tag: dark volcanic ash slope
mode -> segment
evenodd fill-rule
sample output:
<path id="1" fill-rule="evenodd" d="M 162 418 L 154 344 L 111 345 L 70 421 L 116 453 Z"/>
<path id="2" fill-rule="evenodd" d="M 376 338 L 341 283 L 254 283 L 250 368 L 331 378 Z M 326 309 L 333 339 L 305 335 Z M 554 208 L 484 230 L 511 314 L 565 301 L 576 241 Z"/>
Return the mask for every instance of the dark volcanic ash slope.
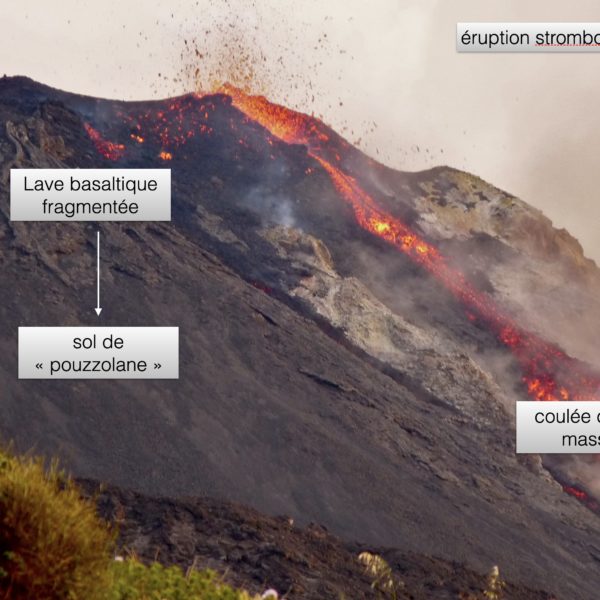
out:
<path id="1" fill-rule="evenodd" d="M 227 582 L 258 594 L 269 588 L 280 590 L 289 599 L 303 598 L 313 600 L 349 598 L 377 598 L 381 595 L 371 588 L 372 579 L 367 576 L 357 557 L 366 547 L 342 542 L 321 526 L 312 523 L 307 527 L 297 527 L 291 518 L 285 516 L 267 517 L 254 510 L 232 503 L 203 498 L 189 499 L 155 498 L 105 485 L 99 490 L 95 482 L 79 481 L 79 486 L 96 500 L 101 517 L 118 524 L 120 545 L 125 553 L 132 552 L 142 560 L 180 565 L 185 571 L 192 565 L 199 569 L 210 568 L 222 574 Z M 388 560 L 396 579 L 401 581 L 401 598 L 413 600 L 456 600 L 460 594 L 481 594 L 486 586 L 486 577 L 456 563 L 397 550 L 383 549 L 376 551 Z M 504 591 L 506 600 L 554 600 L 551 594 L 508 583 Z M 372 546 L 365 549 L 373 552 Z"/>
<path id="2" fill-rule="evenodd" d="M 250 505 L 271 514 L 287 513 L 302 523 L 315 520 L 343 537 L 466 562 L 482 572 L 497 563 L 511 580 L 552 591 L 565 598 L 596 598 L 600 554 L 598 518 L 563 491 L 536 459 L 515 457 L 511 404 L 519 390 L 519 373 L 493 335 L 472 323 L 454 298 L 409 259 L 361 228 L 324 171 L 302 146 L 277 141 L 234 107 L 229 96 L 189 97 L 161 103 L 116 103 L 68 95 L 17 77 L 0 81 L 0 337 L 1 435 L 22 447 L 62 456 L 75 473 L 154 493 L 210 495 Z M 95 324 L 94 225 L 15 223 L 9 221 L 8 170 L 14 167 L 163 166 L 164 141 L 180 128 L 194 133 L 170 147 L 173 176 L 173 223 L 103 224 L 104 325 L 178 325 L 181 331 L 180 381 L 17 381 L 17 326 Z M 537 274 L 543 268 L 558 279 L 561 269 L 577 274 L 584 311 L 593 325 L 593 291 L 599 280 L 596 268 L 581 258 L 574 243 L 526 206 L 468 176 L 447 169 L 413 175 L 390 172 L 351 152 L 373 194 L 454 257 L 477 283 L 508 303 L 525 321 L 531 312 L 526 286 L 508 285 L 506 272 L 517 263 Z M 520 218 L 551 248 L 546 261 L 538 245 L 531 252 L 518 237 Z M 471 228 L 458 219 L 461 201 L 466 217 L 474 220 Z M 541 332 L 540 315 L 526 324 Z M 103 137 L 91 140 L 87 122 Z M 488 216 L 478 205 L 497 206 Z"/>

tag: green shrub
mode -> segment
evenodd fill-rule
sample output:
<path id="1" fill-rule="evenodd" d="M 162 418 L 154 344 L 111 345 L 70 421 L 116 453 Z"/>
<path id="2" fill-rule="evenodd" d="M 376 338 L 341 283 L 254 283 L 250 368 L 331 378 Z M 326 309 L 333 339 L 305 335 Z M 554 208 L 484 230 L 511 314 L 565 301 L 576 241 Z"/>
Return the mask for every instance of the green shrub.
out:
<path id="1" fill-rule="evenodd" d="M 9 452 L 0 450 L 0 600 L 252 600 L 248 594 L 224 585 L 213 571 L 191 571 L 186 575 L 179 567 L 165 567 L 157 563 L 147 566 L 133 558 L 114 560 L 115 532 L 97 516 L 94 502 L 83 499 L 75 485 L 53 461 L 47 468 L 41 459 L 29 457 L 15 457 Z"/>
<path id="2" fill-rule="evenodd" d="M 97 517 L 93 503 L 82 499 L 73 482 L 53 463 L 46 468 L 42 460 L 29 457 L 16 457 L 0 449 L 0 600 L 30 600 L 78 599 L 93 600 L 104 598 L 104 592 L 110 584 L 109 562 L 114 546 L 114 536 L 109 527 Z"/>
<path id="3" fill-rule="evenodd" d="M 190 571 L 186 576 L 179 567 L 165 567 L 158 563 L 146 566 L 134 559 L 128 559 L 122 562 L 115 561 L 112 569 L 114 576 L 111 600 L 250 600 L 248 593 L 235 590 L 221 583 L 218 578 L 217 574 L 211 571 Z"/>

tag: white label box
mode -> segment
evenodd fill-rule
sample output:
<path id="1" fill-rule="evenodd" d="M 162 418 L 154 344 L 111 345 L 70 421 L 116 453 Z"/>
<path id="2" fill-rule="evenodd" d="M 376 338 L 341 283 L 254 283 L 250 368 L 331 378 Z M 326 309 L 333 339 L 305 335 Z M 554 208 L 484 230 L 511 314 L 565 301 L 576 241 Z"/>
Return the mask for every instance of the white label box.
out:
<path id="1" fill-rule="evenodd" d="M 102 169 L 11 169 L 10 184 L 10 217 L 13 221 L 171 221 L 171 169 Z"/>
<path id="2" fill-rule="evenodd" d="M 457 23 L 456 40 L 456 48 L 458 52 L 550 52 L 554 53 L 575 52 L 600 52 L 600 22 L 562 22 L 471 22 L 469 23 Z"/>
<path id="3" fill-rule="evenodd" d="M 18 360 L 19 379 L 179 379 L 179 327 L 107 327 L 18 327 Z"/>
<path id="4" fill-rule="evenodd" d="M 516 453 L 554 454 L 600 453 L 600 401 L 516 401 Z"/>

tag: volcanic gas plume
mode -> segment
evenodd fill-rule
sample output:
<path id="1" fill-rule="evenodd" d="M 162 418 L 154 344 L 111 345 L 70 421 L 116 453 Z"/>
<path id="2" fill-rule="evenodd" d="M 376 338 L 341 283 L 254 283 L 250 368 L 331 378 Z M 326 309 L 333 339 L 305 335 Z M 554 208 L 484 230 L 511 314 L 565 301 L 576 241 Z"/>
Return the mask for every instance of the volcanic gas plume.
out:
<path id="1" fill-rule="evenodd" d="M 274 138 L 289 144 L 299 144 L 306 147 L 309 155 L 328 175 L 340 198 L 350 205 L 358 224 L 365 230 L 389 243 L 434 277 L 462 304 L 470 321 L 490 330 L 501 344 L 509 350 L 520 367 L 522 385 L 527 395 L 536 400 L 600 400 L 600 376 L 584 363 L 567 355 L 561 348 L 520 326 L 500 308 L 490 295 L 480 291 L 431 244 L 413 231 L 410 227 L 382 207 L 362 186 L 346 159 L 354 147 L 335 135 L 319 120 L 272 103 L 262 96 L 252 96 L 226 83 L 217 92 L 228 98 L 247 118 L 265 129 L 265 142 L 272 145 Z M 134 116 L 121 114 L 121 118 L 131 128 L 130 143 L 141 144 L 150 139 L 161 148 L 158 158 L 164 161 L 171 160 L 177 150 L 194 136 L 212 136 L 211 114 L 215 109 L 214 96 L 191 94 L 170 102 L 166 109 L 150 109 Z M 98 151 L 107 159 L 118 162 L 124 155 L 126 150 L 125 140 L 117 142 L 108 141 L 90 125 L 86 125 L 87 130 Z M 240 135 L 239 146 L 247 146 L 250 142 Z"/>

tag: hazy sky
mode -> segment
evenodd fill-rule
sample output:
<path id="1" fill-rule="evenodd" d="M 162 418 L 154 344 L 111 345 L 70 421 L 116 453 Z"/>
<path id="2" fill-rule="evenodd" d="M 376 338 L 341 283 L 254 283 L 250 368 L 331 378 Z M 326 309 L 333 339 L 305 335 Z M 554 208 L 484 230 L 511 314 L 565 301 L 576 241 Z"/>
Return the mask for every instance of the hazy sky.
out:
<path id="1" fill-rule="evenodd" d="M 105 97 L 146 98 L 182 92 L 192 88 L 195 55 L 189 48 L 199 48 L 204 57 L 196 62 L 214 78 L 229 78 L 238 63 L 247 74 L 249 63 L 255 62 L 257 87 L 278 101 L 319 114 L 334 127 L 350 126 L 366 151 L 397 168 L 416 169 L 443 163 L 468 170 L 542 209 L 560 227 L 565 227 L 581 240 L 587 255 L 600 262 L 600 195 L 600 80 L 600 54 L 458 54 L 455 50 L 456 21 L 600 21 L 599 0 L 369 0 L 221 0 L 215 3 L 204 0 L 21 0 L 17 3 L 1 0 L 0 73 L 25 75 L 63 89 Z"/>

